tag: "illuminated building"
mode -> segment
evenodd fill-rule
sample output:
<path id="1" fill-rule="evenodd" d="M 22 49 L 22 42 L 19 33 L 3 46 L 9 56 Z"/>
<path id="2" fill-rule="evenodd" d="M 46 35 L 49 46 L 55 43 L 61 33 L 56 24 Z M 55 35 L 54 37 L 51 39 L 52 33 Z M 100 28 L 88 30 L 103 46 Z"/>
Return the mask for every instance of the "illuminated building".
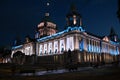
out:
<path id="1" fill-rule="evenodd" d="M 77 63 L 94 63 L 101 62 L 110 63 L 118 60 L 118 57 L 117 57 L 120 53 L 120 45 L 118 41 L 117 42 L 117 37 L 113 30 L 111 30 L 111 34 L 109 36 L 101 37 L 97 36 L 87 32 L 83 27 L 82 24 L 82 19 L 81 15 L 77 12 L 76 8 L 72 5 L 69 13 L 67 14 L 66 19 L 66 29 L 60 32 L 57 32 L 56 25 L 48 19 L 49 17 L 48 13 L 46 14 L 44 19 L 38 25 L 38 29 L 37 27 L 38 32 L 35 34 L 35 38 L 37 38 L 33 41 L 28 38 L 27 38 L 25 43 L 17 46 L 13 46 L 12 49 L 12 53 L 11 57 L 13 58 L 13 54 L 14 56 L 15 52 L 20 51 L 24 53 L 28 56 L 36 55 L 37 61 L 36 59 L 36 63 L 41 63 L 39 64 L 45 63 L 43 64 L 47 63 L 49 64 L 56 63 L 63 64 L 69 60 L 68 56 L 69 54 L 68 52 L 70 49 L 71 53 L 71 57 L 72 61 L 71 62 L 76 64 Z"/>
<path id="2" fill-rule="evenodd" d="M 37 29 L 38 33 L 36 33 L 36 38 L 40 38 L 46 36 L 52 35 L 56 33 L 57 31 L 56 27 L 57 29 L 56 24 L 54 24 L 51 20 L 50 22 L 50 17 L 48 13 L 46 13 L 44 18 L 43 19 L 40 24 L 39 23 Z"/>

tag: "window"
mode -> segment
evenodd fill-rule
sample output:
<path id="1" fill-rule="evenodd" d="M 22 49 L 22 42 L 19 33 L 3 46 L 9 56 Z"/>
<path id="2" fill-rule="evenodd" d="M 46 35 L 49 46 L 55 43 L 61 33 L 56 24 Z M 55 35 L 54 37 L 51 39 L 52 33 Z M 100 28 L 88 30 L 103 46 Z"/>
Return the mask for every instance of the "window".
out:
<path id="1" fill-rule="evenodd" d="M 52 53 L 51 49 L 49 53 L 51 54 Z"/>
<path id="2" fill-rule="evenodd" d="M 67 50 L 71 49 L 72 52 L 74 49 L 74 38 L 73 37 L 69 37 L 68 39 L 67 37 L 67 45 L 66 43 L 67 47 Z"/>
<path id="3" fill-rule="evenodd" d="M 64 52 L 64 48 L 63 49 L 62 47 L 61 52 Z"/>
<path id="4" fill-rule="evenodd" d="M 54 52 L 57 53 L 58 49 L 58 41 L 54 41 Z"/>
<path id="5" fill-rule="evenodd" d="M 46 55 L 46 50 L 45 53 Z"/>
<path id="6" fill-rule="evenodd" d="M 47 44 L 44 44 L 44 53 L 47 54 Z"/>
<path id="7" fill-rule="evenodd" d="M 57 49 L 56 48 L 55 53 L 57 53 Z"/>
<path id="8" fill-rule="evenodd" d="M 60 51 L 63 52 L 65 48 L 64 41 L 65 40 L 60 40 Z"/>

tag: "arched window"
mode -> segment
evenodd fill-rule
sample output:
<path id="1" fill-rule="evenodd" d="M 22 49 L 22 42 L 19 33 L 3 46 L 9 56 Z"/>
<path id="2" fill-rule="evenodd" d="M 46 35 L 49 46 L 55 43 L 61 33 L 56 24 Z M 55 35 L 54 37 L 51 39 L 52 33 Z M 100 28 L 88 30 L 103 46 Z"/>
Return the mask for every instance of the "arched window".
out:
<path id="1" fill-rule="evenodd" d="M 57 49 L 56 48 L 55 53 L 57 53 Z"/>
<path id="2" fill-rule="evenodd" d="M 64 48 L 63 49 L 62 47 L 61 52 L 64 52 Z"/>

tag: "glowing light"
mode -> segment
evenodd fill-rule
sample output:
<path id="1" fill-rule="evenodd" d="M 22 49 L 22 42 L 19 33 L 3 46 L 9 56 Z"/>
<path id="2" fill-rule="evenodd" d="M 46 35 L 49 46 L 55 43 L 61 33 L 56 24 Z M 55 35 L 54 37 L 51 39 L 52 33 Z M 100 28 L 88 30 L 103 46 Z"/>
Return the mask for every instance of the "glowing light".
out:
<path id="1" fill-rule="evenodd" d="M 74 49 L 74 41 L 73 37 L 69 37 L 68 39 L 67 37 L 67 42 L 66 47 L 67 45 L 67 51 L 70 49 L 72 52 Z"/>
<path id="2" fill-rule="evenodd" d="M 65 45 L 64 40 L 60 40 L 60 52 L 63 52 L 65 49 Z"/>
<path id="3" fill-rule="evenodd" d="M 118 45 L 119 43 L 112 41 L 109 42 L 114 45 Z"/>
<path id="4" fill-rule="evenodd" d="M 116 50 L 117 54 L 120 54 L 119 52 L 119 48 L 117 46 Z"/>
<path id="5" fill-rule="evenodd" d="M 52 42 L 50 42 L 48 46 L 48 53 L 51 54 L 52 52 Z"/>
<path id="6" fill-rule="evenodd" d="M 29 46 L 25 48 L 25 55 L 31 55 L 32 53 L 31 48 L 30 50 L 30 46 Z"/>
<path id="7" fill-rule="evenodd" d="M 44 44 L 44 54 L 47 54 L 47 44 Z"/>
<path id="8" fill-rule="evenodd" d="M 109 40 L 107 36 L 106 35 L 103 39 L 103 40 L 108 42 Z"/>
<path id="9" fill-rule="evenodd" d="M 76 30 L 84 32 L 86 30 L 81 29 L 83 28 L 79 26 L 80 27 L 69 27 L 65 30 L 52 35 L 48 36 L 38 39 L 36 40 L 39 42 L 41 42 L 45 40 L 51 39 L 55 37 L 59 36 L 70 31 L 72 31 Z"/>
<path id="10" fill-rule="evenodd" d="M 39 48 L 39 55 L 42 55 L 43 47 L 43 45 L 40 45 Z"/>
<path id="11" fill-rule="evenodd" d="M 74 18 L 73 21 L 74 26 L 76 23 L 77 23 L 75 14 L 73 17 Z"/>
<path id="12" fill-rule="evenodd" d="M 88 44 L 87 47 L 87 51 L 89 52 L 93 52 L 100 53 L 100 46 L 95 46 Z"/>
<path id="13" fill-rule="evenodd" d="M 47 22 L 47 26 L 51 26 L 55 28 L 56 26 L 56 24 L 49 22 Z"/>
<path id="14" fill-rule="evenodd" d="M 15 51 L 12 51 L 11 58 L 13 58 L 13 53 L 14 55 Z"/>
<path id="15" fill-rule="evenodd" d="M 38 28 L 44 26 L 44 22 L 41 22 L 38 26 Z"/>
<path id="16" fill-rule="evenodd" d="M 13 46 L 12 49 L 17 49 L 22 47 L 24 45 L 21 45 L 17 46 Z"/>
<path id="17" fill-rule="evenodd" d="M 47 7 L 48 6 L 51 4 L 47 3 Z"/>
<path id="18" fill-rule="evenodd" d="M 80 42 L 79 47 L 80 51 L 83 51 L 84 47 L 84 45 L 83 38 Z"/>

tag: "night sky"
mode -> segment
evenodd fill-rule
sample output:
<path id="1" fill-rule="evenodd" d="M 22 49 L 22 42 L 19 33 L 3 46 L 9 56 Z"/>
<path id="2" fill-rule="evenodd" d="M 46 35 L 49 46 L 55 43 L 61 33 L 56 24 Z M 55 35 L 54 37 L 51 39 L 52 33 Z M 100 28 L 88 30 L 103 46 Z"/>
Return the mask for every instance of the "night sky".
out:
<path id="1" fill-rule="evenodd" d="M 46 4 L 47 0 L 0 0 L 0 46 L 3 45 L 12 45 L 17 35 L 18 36 L 19 36 L 23 41 L 26 35 L 30 35 L 33 39 L 34 38 L 35 30 L 37 26 L 41 20 L 44 16 L 45 11 L 49 11 L 51 19 L 51 20 L 57 24 L 59 31 L 61 31 L 63 30 L 65 25 L 66 25 L 66 21 L 65 19 L 66 15 L 69 11 L 70 5 L 74 2 L 78 10 L 82 17 L 83 23 L 84 26 L 86 31 L 102 36 L 109 35 L 110 29 L 112 26 L 116 32 L 119 36 L 120 38 L 120 24 L 118 20 L 117 15 L 116 13 L 118 8 L 117 7 L 118 5 L 117 0 L 49 0 L 50 6 L 49 4 L 49 8 L 46 7 Z"/>

